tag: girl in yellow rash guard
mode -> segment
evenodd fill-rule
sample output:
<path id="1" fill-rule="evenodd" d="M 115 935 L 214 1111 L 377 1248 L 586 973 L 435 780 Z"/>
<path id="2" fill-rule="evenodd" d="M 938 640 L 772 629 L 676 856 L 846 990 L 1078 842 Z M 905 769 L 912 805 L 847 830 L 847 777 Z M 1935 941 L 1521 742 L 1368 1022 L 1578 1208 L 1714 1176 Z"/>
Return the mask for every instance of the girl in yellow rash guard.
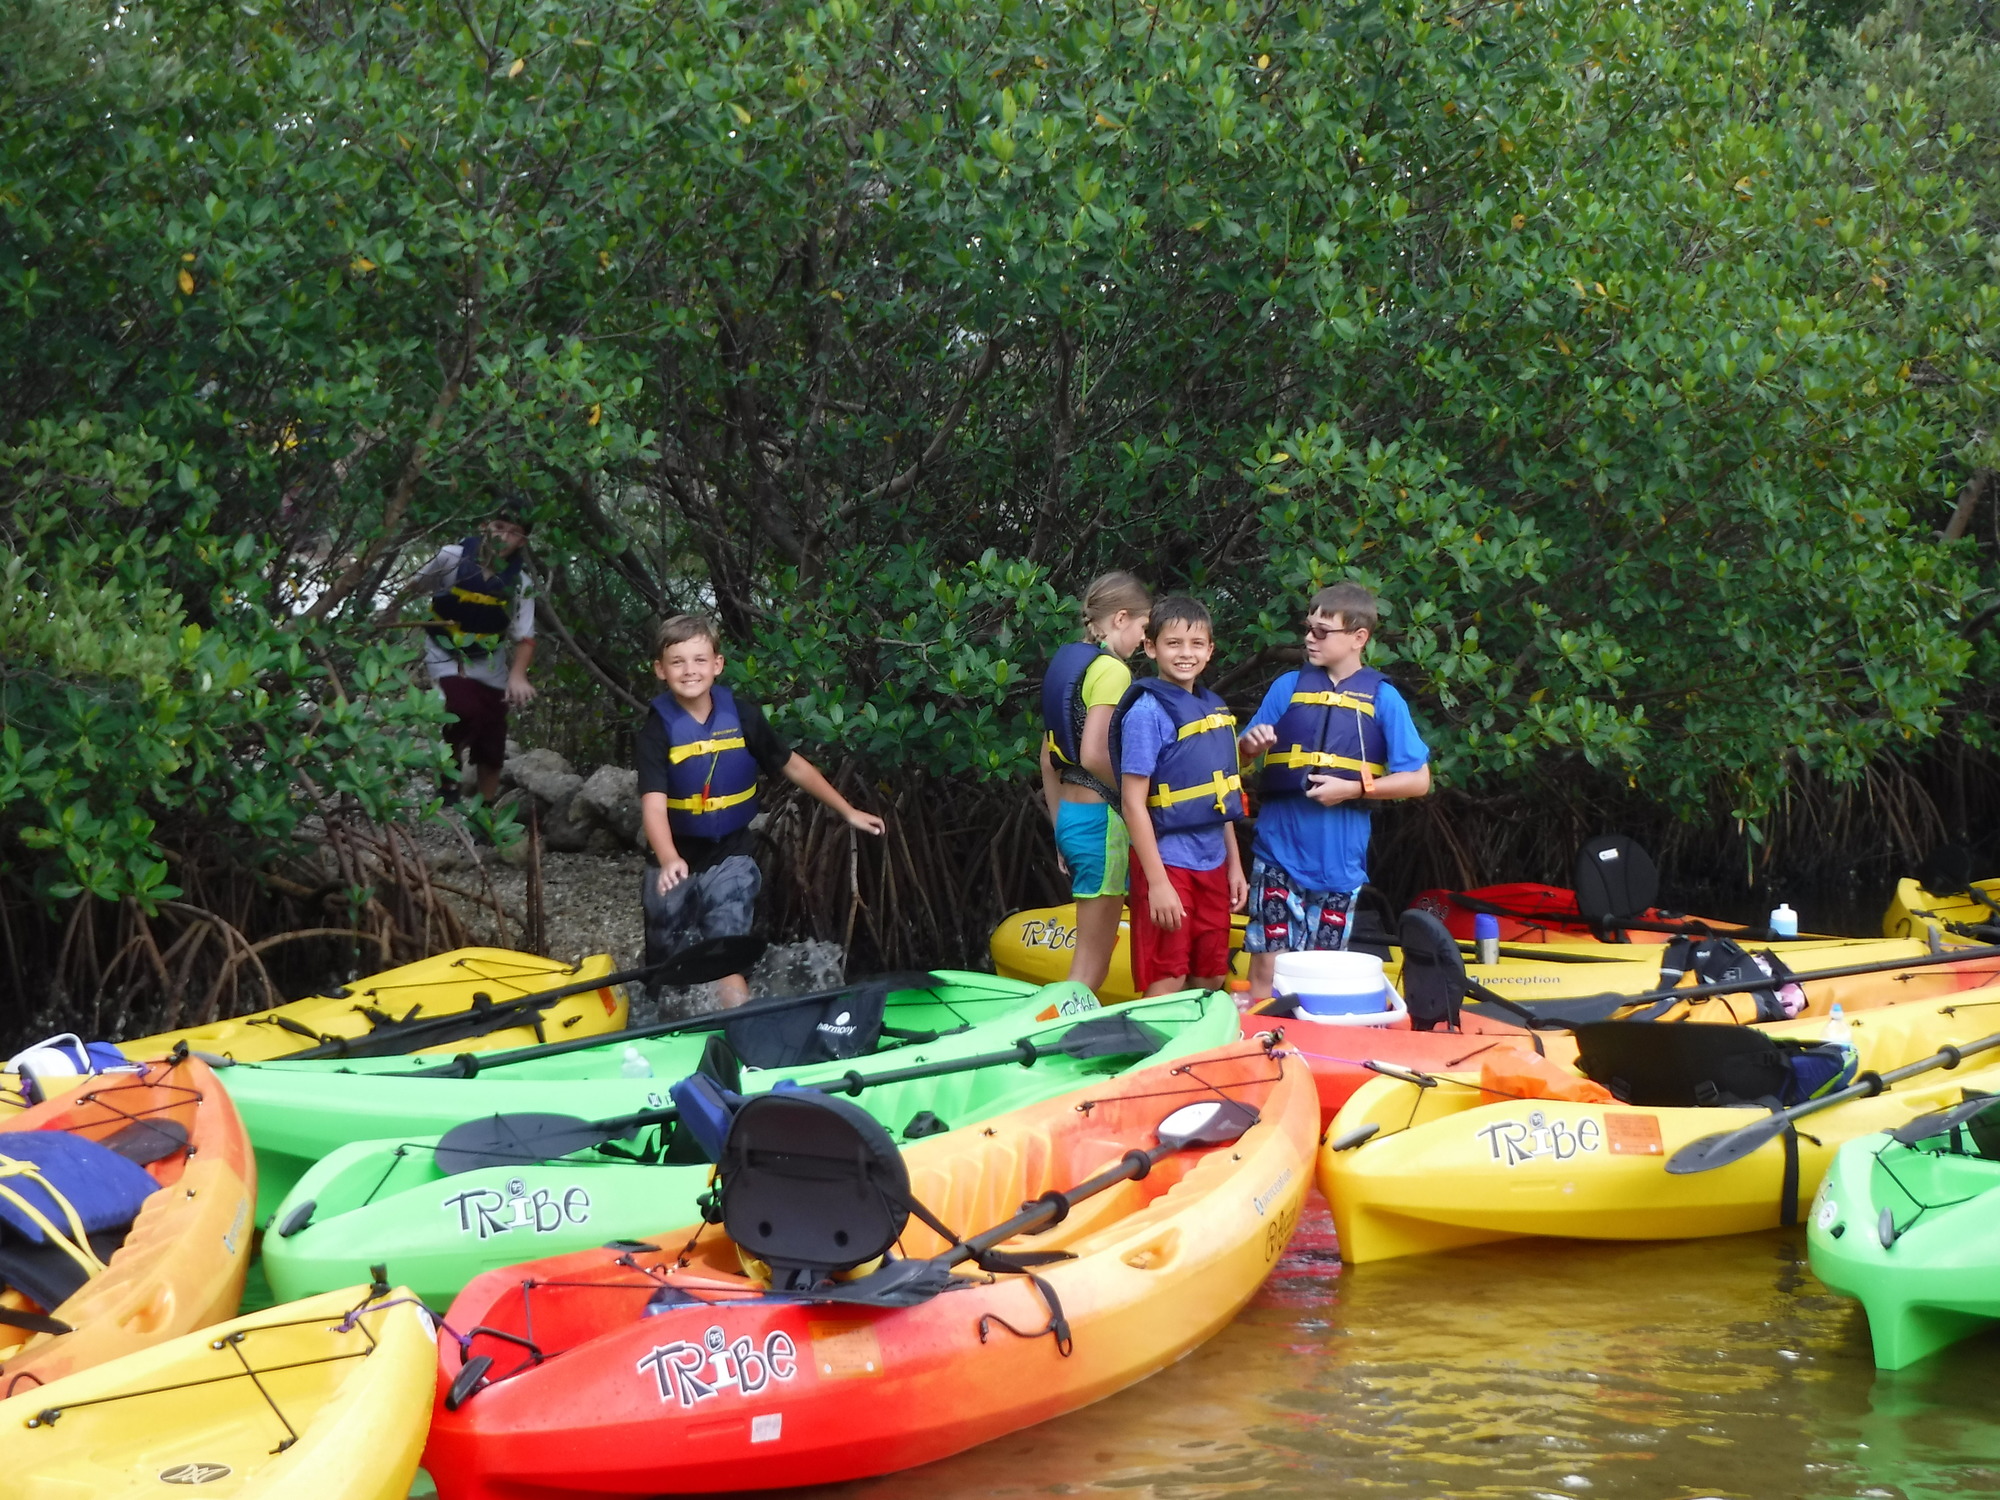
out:
<path id="1" fill-rule="evenodd" d="M 1068 978 L 1096 990 L 1107 975 L 1128 888 L 1129 836 L 1118 806 L 1117 774 L 1110 761 L 1109 732 L 1113 713 L 1132 682 L 1126 660 L 1143 640 L 1152 600 L 1145 586 L 1130 573 L 1113 572 L 1096 579 L 1082 597 L 1086 638 L 1061 647 L 1049 664 L 1042 687 L 1044 738 L 1040 761 L 1043 789 L 1061 860 L 1071 879 L 1077 909 L 1076 938 Z"/>

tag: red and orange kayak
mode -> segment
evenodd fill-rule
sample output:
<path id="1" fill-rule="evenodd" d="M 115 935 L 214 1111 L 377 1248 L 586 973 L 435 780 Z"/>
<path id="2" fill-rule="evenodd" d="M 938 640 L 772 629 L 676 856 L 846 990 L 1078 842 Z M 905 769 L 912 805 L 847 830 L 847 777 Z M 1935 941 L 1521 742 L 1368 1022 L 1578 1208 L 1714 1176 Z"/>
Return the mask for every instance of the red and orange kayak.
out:
<path id="1" fill-rule="evenodd" d="M 1173 1151 L 1144 1175 L 1082 1200 L 1051 1230 L 1000 1243 L 1001 1253 L 1035 1252 L 1032 1273 L 989 1266 L 912 1305 L 882 1306 L 772 1292 L 744 1269 L 756 1263 L 718 1226 L 691 1225 L 651 1238 L 487 1273 L 466 1286 L 446 1320 L 467 1337 L 441 1340 L 437 1406 L 424 1463 L 445 1500 L 739 1491 L 840 1481 L 910 1468 L 1078 1408 L 1162 1369 L 1223 1328 L 1254 1293 L 1289 1240 L 1310 1175 L 1319 1117 L 1309 1073 L 1282 1051 L 1239 1042 L 906 1147 L 910 1194 L 961 1236 L 1004 1224 L 1024 1202 L 1073 1186 L 1153 1144 L 1166 1116 L 1193 1101 L 1231 1100 L 1254 1108 L 1257 1122 L 1230 1143 Z M 911 1217 L 895 1247 L 907 1259 L 937 1255 L 952 1244 Z"/>

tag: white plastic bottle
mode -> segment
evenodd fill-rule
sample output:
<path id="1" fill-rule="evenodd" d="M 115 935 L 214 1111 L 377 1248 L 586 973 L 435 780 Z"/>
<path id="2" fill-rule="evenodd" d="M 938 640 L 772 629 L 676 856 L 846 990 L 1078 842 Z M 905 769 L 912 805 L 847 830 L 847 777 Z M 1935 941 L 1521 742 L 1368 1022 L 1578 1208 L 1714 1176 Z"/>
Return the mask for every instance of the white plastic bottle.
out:
<path id="1" fill-rule="evenodd" d="M 627 1045 L 623 1050 L 620 1068 L 621 1076 L 627 1078 L 649 1078 L 654 1076 L 654 1071 L 650 1062 L 635 1046 Z"/>
<path id="2" fill-rule="evenodd" d="M 1798 913 L 1787 903 L 1782 903 L 1770 913 L 1769 928 L 1774 938 L 1793 938 L 1798 936 L 1799 930 Z"/>
<path id="3" fill-rule="evenodd" d="M 1851 1028 L 1840 1002 L 1836 1000 L 1832 1006 L 1823 1033 L 1824 1040 L 1844 1044 L 1851 1043 Z"/>

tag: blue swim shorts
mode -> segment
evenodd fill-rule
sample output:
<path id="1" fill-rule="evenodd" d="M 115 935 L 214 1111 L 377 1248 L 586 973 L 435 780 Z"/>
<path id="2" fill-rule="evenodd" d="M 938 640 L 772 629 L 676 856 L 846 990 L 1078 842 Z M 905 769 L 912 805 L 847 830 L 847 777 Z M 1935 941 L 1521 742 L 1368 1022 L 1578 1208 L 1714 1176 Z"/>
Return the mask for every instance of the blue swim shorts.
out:
<path id="1" fill-rule="evenodd" d="M 1130 837 L 1122 816 L 1104 803 L 1059 802 L 1055 830 L 1056 847 L 1070 870 L 1073 898 L 1080 900 L 1103 896 L 1124 896 L 1128 893 Z"/>

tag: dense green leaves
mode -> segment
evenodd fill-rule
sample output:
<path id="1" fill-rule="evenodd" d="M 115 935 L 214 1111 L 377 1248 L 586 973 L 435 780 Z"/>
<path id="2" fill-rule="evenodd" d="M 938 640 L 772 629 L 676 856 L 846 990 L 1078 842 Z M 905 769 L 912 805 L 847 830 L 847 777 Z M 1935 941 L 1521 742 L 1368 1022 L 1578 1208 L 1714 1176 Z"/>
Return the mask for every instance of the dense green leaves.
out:
<path id="1" fill-rule="evenodd" d="M 741 676 L 799 736 L 897 764 L 990 778 L 1027 773 L 1038 663 L 1068 627 L 1060 598 L 1108 565 L 1203 592 L 1221 612 L 1223 678 L 1240 699 L 1283 663 L 1306 591 L 1334 577 L 1366 578 L 1392 603 L 1380 658 L 1413 694 L 1449 781 L 1473 789 L 1595 775 L 1678 805 L 1765 819 L 1802 767 L 1840 779 L 1934 733 L 1969 660 L 1956 623 L 1979 608 L 1973 567 L 1932 540 L 1984 442 L 1995 299 L 1977 196 L 1940 141 L 1937 102 L 1810 79 L 1796 24 L 1755 7 L 1558 0 L 1452 7 L 1398 0 L 1260 8 L 1183 0 L 1152 8 L 982 0 L 330 5 L 162 6 L 89 36 L 58 0 L 13 0 L 20 57 L 0 143 L 0 330 L 20 380 L 0 395 L 7 494 L 28 494 L 29 434 L 74 431 L 135 476 L 124 536 L 159 596 L 130 626 L 186 682 L 173 606 L 257 575 L 261 651 L 309 636 L 350 677 L 348 703 L 402 702 L 362 627 L 386 581 L 504 489 L 529 498 L 554 603 L 601 669 L 638 676 L 650 614 L 698 603 L 720 610 Z M 85 633 L 111 628 L 90 592 L 134 562 L 36 555 Z M 240 758 L 210 762 L 245 826 L 270 827 Z"/>

